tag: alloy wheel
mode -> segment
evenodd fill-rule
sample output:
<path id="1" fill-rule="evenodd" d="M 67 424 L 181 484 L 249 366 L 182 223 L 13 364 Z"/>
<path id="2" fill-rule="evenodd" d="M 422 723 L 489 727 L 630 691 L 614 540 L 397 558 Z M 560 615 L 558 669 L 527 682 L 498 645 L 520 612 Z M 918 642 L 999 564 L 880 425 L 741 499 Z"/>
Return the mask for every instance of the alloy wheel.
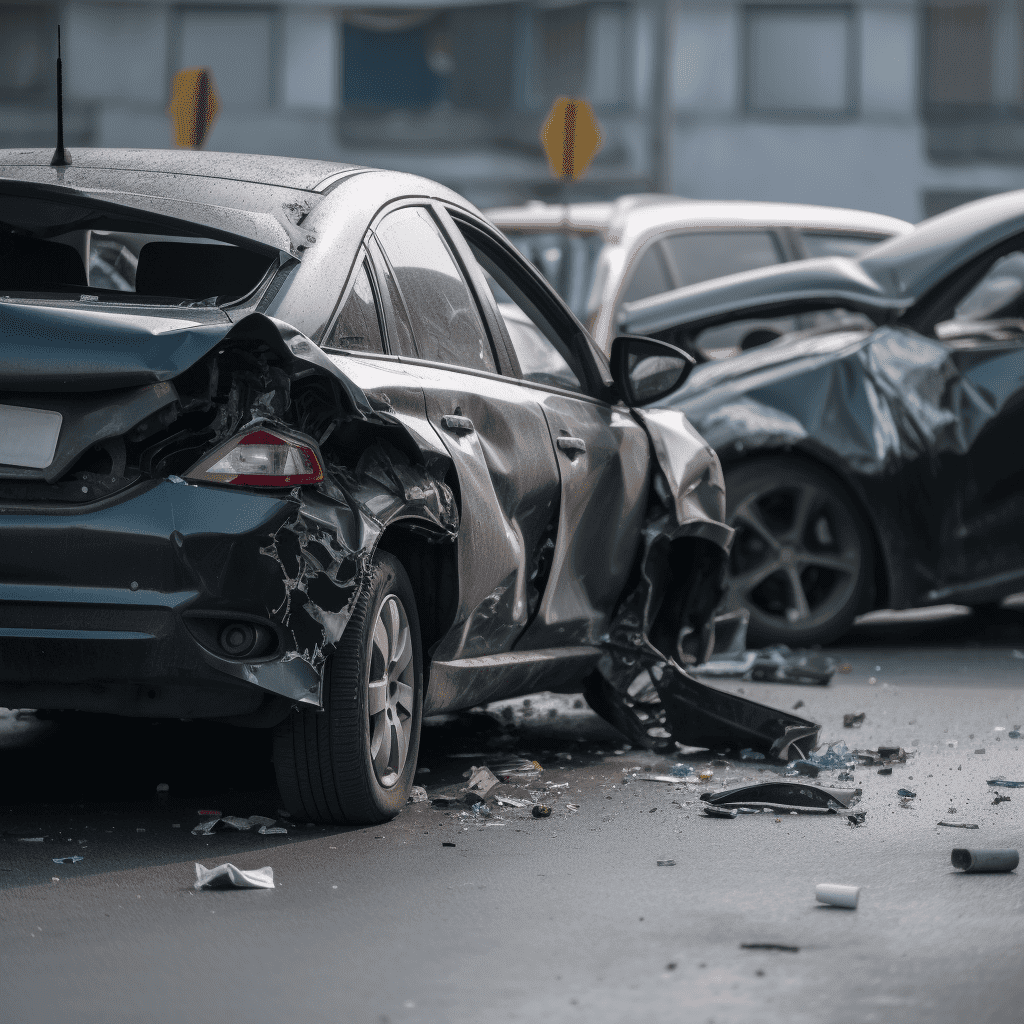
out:
<path id="1" fill-rule="evenodd" d="M 811 629 L 832 619 L 855 598 L 860 583 L 863 554 L 861 537 L 850 511 L 833 491 L 807 481 L 766 484 L 743 497 L 733 511 L 730 524 L 737 530 L 729 562 L 727 603 L 730 608 L 745 607 L 766 626 L 778 628 L 780 638 L 790 631 Z"/>
<path id="2" fill-rule="evenodd" d="M 370 677 L 367 702 L 370 731 L 370 753 L 375 773 L 382 787 L 391 788 L 401 779 L 408 759 L 413 721 L 415 668 L 413 663 L 412 640 L 408 618 L 402 602 L 393 594 L 389 594 L 379 607 L 371 638 L 370 661 Z"/>

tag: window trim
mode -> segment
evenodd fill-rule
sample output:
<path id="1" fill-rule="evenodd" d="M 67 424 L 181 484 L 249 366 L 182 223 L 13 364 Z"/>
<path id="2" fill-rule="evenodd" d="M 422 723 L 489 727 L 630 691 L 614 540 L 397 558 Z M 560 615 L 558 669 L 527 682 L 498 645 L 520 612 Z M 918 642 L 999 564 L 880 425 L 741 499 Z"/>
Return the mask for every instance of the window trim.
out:
<path id="1" fill-rule="evenodd" d="M 431 197 L 409 197 L 387 205 L 374 216 L 369 230 L 381 259 L 391 274 L 404 306 L 412 340 L 417 354 L 417 361 L 451 370 L 464 370 L 502 376 L 502 355 L 507 355 L 503 339 L 500 347 L 496 344 L 491 325 L 483 310 L 479 295 L 474 287 L 473 275 L 467 272 L 462 257 L 449 235 L 443 219 L 438 212 L 439 203 Z M 409 309 L 409 304 L 386 250 L 376 233 L 376 228 L 387 216 L 406 208 L 420 208 L 425 209 L 455 264 L 466 286 L 475 305 L 496 365 L 496 372 L 458 364 L 426 359 L 421 355 Z"/>
<path id="2" fill-rule="evenodd" d="M 527 386 L 548 389 L 560 394 L 591 398 L 610 405 L 609 394 L 613 387 L 610 373 L 597 357 L 595 347 L 589 335 L 547 280 L 517 249 L 497 234 L 493 226 L 469 214 L 466 210 L 448 205 L 447 210 L 457 228 L 463 225 L 477 234 L 483 243 L 481 248 L 485 250 L 489 247 L 499 252 L 520 271 L 529 286 L 534 289 L 534 296 L 530 297 L 543 317 L 551 322 L 583 371 L 582 392 L 545 385 L 525 379 L 513 351 L 516 379 Z M 488 287 L 486 291 L 493 304 L 493 298 Z"/>
<path id="3" fill-rule="evenodd" d="M 381 290 L 377 281 L 373 262 L 364 239 L 351 266 L 340 297 L 320 337 L 319 346 L 324 352 L 347 353 L 351 350 L 332 347 L 328 348 L 327 344 L 354 289 L 360 267 L 365 268 L 374 299 L 384 352 L 382 353 L 363 353 L 367 355 L 392 355 Z"/>

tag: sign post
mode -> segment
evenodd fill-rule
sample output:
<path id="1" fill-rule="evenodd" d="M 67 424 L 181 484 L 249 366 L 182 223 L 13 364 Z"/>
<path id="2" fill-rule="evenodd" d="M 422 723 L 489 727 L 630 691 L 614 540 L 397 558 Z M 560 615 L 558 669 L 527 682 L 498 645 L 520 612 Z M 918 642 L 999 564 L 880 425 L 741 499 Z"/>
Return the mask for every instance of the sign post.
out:
<path id="1" fill-rule="evenodd" d="M 540 140 L 547 156 L 552 175 L 557 180 L 564 182 L 581 180 L 586 173 L 592 160 L 602 145 L 601 129 L 591 106 L 586 100 L 560 97 L 554 103 L 540 131 Z"/>

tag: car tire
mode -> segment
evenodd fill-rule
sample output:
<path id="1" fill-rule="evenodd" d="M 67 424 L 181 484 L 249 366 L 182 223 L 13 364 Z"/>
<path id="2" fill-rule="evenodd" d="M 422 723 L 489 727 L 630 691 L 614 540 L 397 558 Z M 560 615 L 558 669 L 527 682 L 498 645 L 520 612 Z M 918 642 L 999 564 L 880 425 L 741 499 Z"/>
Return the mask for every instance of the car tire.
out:
<path id="1" fill-rule="evenodd" d="M 725 611 L 744 607 L 749 611 L 748 646 L 752 648 L 782 643 L 795 648 L 830 643 L 847 631 L 856 616 L 865 610 L 872 579 L 872 542 L 864 519 L 847 490 L 828 473 L 803 460 L 779 455 L 752 460 L 725 470 L 727 521 L 736 531 L 727 569 Z"/>
<path id="2" fill-rule="evenodd" d="M 423 691 L 421 641 L 415 598 L 404 567 L 389 553 L 377 553 L 372 572 L 342 636 L 325 666 L 323 712 L 305 708 L 294 711 L 275 733 L 274 760 L 279 789 L 286 809 L 295 819 L 338 824 L 377 824 L 394 818 L 407 802 L 416 768 L 420 736 Z"/>

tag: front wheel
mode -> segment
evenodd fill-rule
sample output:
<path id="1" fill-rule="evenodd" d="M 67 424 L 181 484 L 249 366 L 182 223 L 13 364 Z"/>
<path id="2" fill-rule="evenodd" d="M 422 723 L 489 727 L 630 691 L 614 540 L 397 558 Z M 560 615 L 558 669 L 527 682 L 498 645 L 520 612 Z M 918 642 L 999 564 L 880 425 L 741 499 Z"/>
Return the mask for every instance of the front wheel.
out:
<path id="1" fill-rule="evenodd" d="M 275 733 L 274 758 L 279 789 L 286 808 L 297 819 L 342 824 L 376 824 L 393 818 L 406 803 L 416 770 L 422 714 L 422 658 L 416 602 L 407 574 L 401 564 L 387 552 L 375 556 L 372 573 L 343 634 L 325 668 L 323 712 L 304 709 L 292 713 Z"/>
<path id="2" fill-rule="evenodd" d="M 864 607 L 870 585 L 872 544 L 861 515 L 846 490 L 825 472 L 801 460 L 776 455 L 743 463 L 725 472 L 727 521 L 736 531 L 728 565 L 726 609 L 746 608 L 750 615 L 748 641 L 751 647 L 782 643 L 795 647 L 829 643 L 844 633 Z"/>

